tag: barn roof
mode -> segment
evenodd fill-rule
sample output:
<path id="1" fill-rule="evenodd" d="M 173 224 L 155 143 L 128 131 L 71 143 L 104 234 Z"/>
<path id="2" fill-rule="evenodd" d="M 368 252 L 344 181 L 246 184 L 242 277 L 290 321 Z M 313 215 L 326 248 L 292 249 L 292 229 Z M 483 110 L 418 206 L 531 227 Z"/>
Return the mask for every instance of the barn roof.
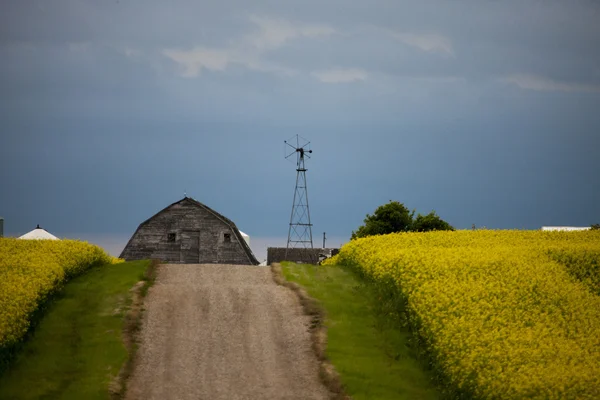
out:
<path id="1" fill-rule="evenodd" d="M 248 244 L 234 222 L 202 203 L 190 197 L 186 197 L 166 207 L 148 219 L 141 223 L 136 231 L 148 223 L 157 216 L 166 211 L 174 205 L 184 202 L 188 202 L 211 213 L 226 224 L 236 236 L 240 244 L 243 248 L 251 264 L 255 265 L 259 264 Z M 131 241 L 135 236 L 135 232 L 130 240 Z"/>

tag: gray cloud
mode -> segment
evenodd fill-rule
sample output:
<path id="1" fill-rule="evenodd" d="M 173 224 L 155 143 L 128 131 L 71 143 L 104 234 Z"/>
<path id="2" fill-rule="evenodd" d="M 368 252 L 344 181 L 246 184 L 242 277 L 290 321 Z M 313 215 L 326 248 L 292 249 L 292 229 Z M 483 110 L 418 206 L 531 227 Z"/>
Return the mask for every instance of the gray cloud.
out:
<path id="1" fill-rule="evenodd" d="M 600 93 L 600 84 L 587 84 L 563 82 L 557 81 L 533 75 L 515 74 L 502 79 L 508 83 L 513 84 L 521 88 L 526 89 L 540 91 L 553 91 L 576 92 L 585 92 Z"/>
<path id="2" fill-rule="evenodd" d="M 358 81 L 363 81 L 367 79 L 368 73 L 363 70 L 354 68 L 348 69 L 333 68 L 328 70 L 319 71 L 315 71 L 311 74 L 319 80 L 326 83 L 344 83 Z"/>

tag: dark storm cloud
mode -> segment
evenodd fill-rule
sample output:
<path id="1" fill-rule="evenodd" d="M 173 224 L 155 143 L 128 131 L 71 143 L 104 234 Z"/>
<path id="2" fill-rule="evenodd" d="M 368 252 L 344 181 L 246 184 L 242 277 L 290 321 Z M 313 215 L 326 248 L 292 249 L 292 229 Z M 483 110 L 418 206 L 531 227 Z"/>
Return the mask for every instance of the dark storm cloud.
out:
<path id="1" fill-rule="evenodd" d="M 315 231 L 343 237 L 359 224 L 366 213 L 394 198 L 423 213 L 433 209 L 457 227 L 535 228 L 552 224 L 587 225 L 600 219 L 600 189 L 596 183 L 600 162 L 594 151 L 600 147 L 600 52 L 596 49 L 600 36 L 600 5 L 587 1 L 441 1 L 303 2 L 87 1 L 4 1 L 0 6 L 0 206 L 8 232 L 24 232 L 39 222 L 57 232 L 128 233 L 145 219 L 187 193 L 231 218 L 248 234 L 270 237 L 286 234 L 295 175 L 294 167 L 283 160 L 282 141 L 297 133 L 312 139 L 315 151 L 308 176 Z"/>

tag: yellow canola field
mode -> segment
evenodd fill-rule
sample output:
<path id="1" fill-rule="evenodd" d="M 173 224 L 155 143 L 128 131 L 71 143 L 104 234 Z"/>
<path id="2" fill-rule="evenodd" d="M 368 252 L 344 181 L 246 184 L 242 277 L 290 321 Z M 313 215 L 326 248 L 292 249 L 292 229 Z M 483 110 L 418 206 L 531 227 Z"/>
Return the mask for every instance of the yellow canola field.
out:
<path id="1" fill-rule="evenodd" d="M 105 253 L 101 248 L 84 242 L 69 240 L 20 240 L 12 238 L 0 238 L 0 349 L 11 345 L 20 340 L 29 328 L 31 315 L 46 299 L 48 295 L 58 288 L 68 279 L 93 266 L 111 263 L 116 260 Z"/>
<path id="2" fill-rule="evenodd" d="M 457 231 L 453 232 L 406 233 L 369 237 L 352 241 L 343 246 L 339 255 L 328 262 L 354 266 L 379 282 L 391 279 L 407 301 L 411 323 L 429 350 L 438 369 L 448 380 L 451 387 L 462 388 L 479 398 L 492 399 L 600 399 L 600 231 L 572 232 L 510 231 Z"/>

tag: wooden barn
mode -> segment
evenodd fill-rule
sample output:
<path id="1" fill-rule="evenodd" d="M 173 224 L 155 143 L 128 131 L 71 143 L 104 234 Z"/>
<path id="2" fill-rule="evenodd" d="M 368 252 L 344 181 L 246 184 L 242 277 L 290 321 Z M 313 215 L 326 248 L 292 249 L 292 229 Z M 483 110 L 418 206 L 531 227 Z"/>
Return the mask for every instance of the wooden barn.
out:
<path id="1" fill-rule="evenodd" d="M 166 263 L 209 263 L 255 265 L 259 264 L 246 241 L 236 226 L 232 221 L 203 204 L 189 197 L 183 199 L 167 207 L 149 219 L 141 223 L 119 257 L 127 260 L 158 259 Z"/>

